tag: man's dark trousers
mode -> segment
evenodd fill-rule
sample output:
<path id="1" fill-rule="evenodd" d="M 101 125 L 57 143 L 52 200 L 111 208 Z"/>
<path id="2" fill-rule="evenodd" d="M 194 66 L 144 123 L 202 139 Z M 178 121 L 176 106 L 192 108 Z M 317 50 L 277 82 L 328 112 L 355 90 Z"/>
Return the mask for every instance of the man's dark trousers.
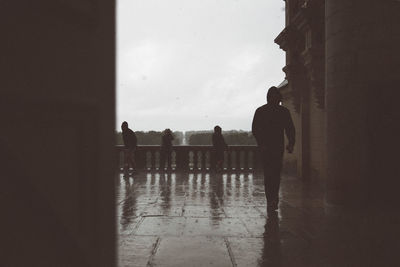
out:
<path id="1" fill-rule="evenodd" d="M 268 208 L 277 209 L 278 207 L 279 198 L 280 180 L 280 176 L 282 168 L 282 164 L 283 154 L 282 152 L 272 151 L 268 151 L 268 149 L 261 149 L 262 162 L 264 171 L 264 178 L 265 192 L 267 200 L 267 204 Z"/>

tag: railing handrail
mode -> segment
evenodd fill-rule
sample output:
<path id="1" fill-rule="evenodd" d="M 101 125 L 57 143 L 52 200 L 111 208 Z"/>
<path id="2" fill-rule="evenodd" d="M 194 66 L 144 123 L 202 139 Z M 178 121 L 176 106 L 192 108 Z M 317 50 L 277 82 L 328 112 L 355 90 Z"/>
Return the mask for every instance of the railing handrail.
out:
<path id="1" fill-rule="evenodd" d="M 210 148 L 214 146 L 210 145 L 174 145 L 171 147 L 176 148 L 204 148 L 202 147 Z M 228 149 L 229 147 L 236 148 L 257 148 L 257 146 L 255 145 L 228 145 Z M 162 146 L 160 145 L 138 145 L 137 147 L 151 148 L 160 147 Z M 115 145 L 116 148 L 124 148 L 124 145 Z"/>

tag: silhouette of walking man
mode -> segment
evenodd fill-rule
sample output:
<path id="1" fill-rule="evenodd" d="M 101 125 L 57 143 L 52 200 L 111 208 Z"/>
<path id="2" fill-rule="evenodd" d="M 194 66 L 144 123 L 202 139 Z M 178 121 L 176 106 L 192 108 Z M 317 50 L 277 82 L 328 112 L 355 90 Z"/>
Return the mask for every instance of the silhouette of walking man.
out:
<path id="1" fill-rule="evenodd" d="M 280 175 L 282 167 L 283 154 L 284 150 L 284 131 L 288 139 L 288 144 L 286 148 L 289 153 L 292 153 L 295 142 L 295 130 L 289 110 L 279 104 L 283 98 L 276 87 L 272 87 L 268 90 L 267 97 L 267 103 L 257 109 L 254 115 L 252 126 L 252 132 L 257 142 L 261 154 L 264 171 L 264 178 L 265 192 L 267 200 L 267 209 L 268 213 L 272 213 L 278 209 L 280 180 Z"/>
<path id="2" fill-rule="evenodd" d="M 130 166 L 131 166 L 134 171 L 136 167 L 134 156 L 134 155 L 137 145 L 137 138 L 134 132 L 129 128 L 128 127 L 128 122 L 124 121 L 121 126 L 122 131 L 122 135 L 125 148 L 124 155 L 125 155 L 124 164 L 125 171 L 128 171 Z"/>

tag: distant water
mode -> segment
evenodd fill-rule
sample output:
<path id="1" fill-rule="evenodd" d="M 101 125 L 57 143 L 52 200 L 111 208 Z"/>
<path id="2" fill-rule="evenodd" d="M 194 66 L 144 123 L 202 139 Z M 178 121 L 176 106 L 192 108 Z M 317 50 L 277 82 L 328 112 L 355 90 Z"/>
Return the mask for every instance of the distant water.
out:
<path id="1" fill-rule="evenodd" d="M 187 145 L 186 134 L 186 132 L 183 132 L 182 145 Z"/>

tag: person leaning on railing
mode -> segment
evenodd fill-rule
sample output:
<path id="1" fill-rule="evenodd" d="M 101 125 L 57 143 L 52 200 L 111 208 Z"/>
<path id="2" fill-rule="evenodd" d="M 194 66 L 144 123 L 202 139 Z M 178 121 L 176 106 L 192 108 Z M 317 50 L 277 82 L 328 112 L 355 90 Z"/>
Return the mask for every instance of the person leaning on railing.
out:
<path id="1" fill-rule="evenodd" d="M 128 122 L 124 121 L 121 126 L 124 145 L 124 167 L 125 171 L 128 171 L 130 166 L 134 171 L 136 169 L 135 156 L 135 151 L 137 147 L 137 138 L 134 132 L 129 128 L 128 127 Z"/>
<path id="2" fill-rule="evenodd" d="M 222 170 L 224 159 L 224 152 L 228 147 L 226 143 L 222 134 L 222 130 L 220 126 L 215 126 L 214 128 L 214 132 L 212 136 L 213 152 L 214 152 L 215 162 L 215 169 L 218 171 Z"/>
<path id="3" fill-rule="evenodd" d="M 161 145 L 160 160 L 160 169 L 163 170 L 165 169 L 165 160 L 167 160 L 167 169 L 170 170 L 171 168 L 172 148 L 172 142 L 174 139 L 174 137 L 171 130 L 167 128 L 168 129 L 165 129 L 162 135 Z"/>

